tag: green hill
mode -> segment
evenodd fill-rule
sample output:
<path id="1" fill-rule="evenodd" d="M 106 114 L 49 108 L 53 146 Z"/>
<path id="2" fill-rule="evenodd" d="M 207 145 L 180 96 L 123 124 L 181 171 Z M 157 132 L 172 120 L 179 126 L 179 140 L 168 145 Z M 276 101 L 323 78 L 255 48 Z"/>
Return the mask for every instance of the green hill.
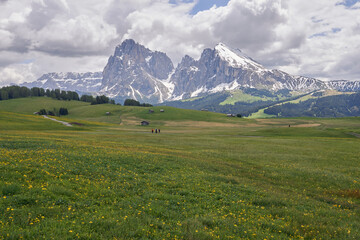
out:
<path id="1" fill-rule="evenodd" d="M 92 105 L 75 101 L 62 101 L 45 98 L 25 98 L 0 101 L 0 212 L 0 239 L 218 239 L 360 239 L 360 183 L 359 170 L 360 117 L 331 119 L 311 118 L 252 119 L 229 118 L 222 114 L 165 107 L 128 107 L 106 104 Z M 32 113 L 42 108 L 55 108 L 66 107 L 70 114 L 56 119 L 84 124 L 68 127 Z M 139 126 L 140 120 L 150 120 L 150 127 Z M 161 134 L 151 133 L 151 129 L 161 126 Z"/>
<path id="2" fill-rule="evenodd" d="M 0 101 L 0 111 L 3 111 L 26 114 L 32 114 L 42 109 L 50 110 L 62 108 L 68 108 L 69 115 L 60 118 L 65 119 L 73 119 L 118 124 L 122 123 L 133 122 L 132 125 L 136 120 L 138 125 L 143 120 L 153 121 L 158 124 L 162 124 L 167 121 L 197 121 L 220 122 L 230 122 L 232 123 L 240 121 L 240 119 L 228 118 L 223 114 L 217 113 L 183 109 L 179 109 L 172 107 L 161 106 L 149 107 L 140 107 L 122 106 L 110 104 L 105 104 L 91 105 L 88 103 L 77 101 L 69 101 L 57 100 L 45 97 L 32 97 L 28 98 L 23 98 Z M 149 109 L 154 112 L 150 114 Z M 161 109 L 165 111 L 160 112 Z M 106 115 L 108 111 L 110 114 Z"/>

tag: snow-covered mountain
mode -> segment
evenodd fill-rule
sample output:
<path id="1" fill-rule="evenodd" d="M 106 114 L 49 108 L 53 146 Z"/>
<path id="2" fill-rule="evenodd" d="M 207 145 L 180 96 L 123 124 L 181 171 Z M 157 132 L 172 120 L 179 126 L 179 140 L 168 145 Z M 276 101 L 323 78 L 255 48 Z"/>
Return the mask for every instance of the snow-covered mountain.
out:
<path id="1" fill-rule="evenodd" d="M 326 86 L 327 85 L 329 89 L 332 89 L 344 92 L 355 92 L 360 91 L 360 81 L 356 81 L 338 80 L 334 80 L 332 81 L 326 82 Z"/>
<path id="2" fill-rule="evenodd" d="M 240 50 L 229 47 L 222 43 L 217 44 L 214 49 L 205 49 L 198 60 L 185 56 L 175 69 L 171 60 L 165 53 L 150 50 L 130 39 L 116 47 L 114 54 L 109 59 L 102 73 L 53 73 L 45 74 L 35 82 L 22 84 L 29 87 L 57 88 L 85 93 L 95 92 L 99 94 L 104 94 L 119 101 L 129 98 L 151 103 L 160 103 L 166 101 L 179 100 L 229 90 L 234 90 L 244 88 L 264 89 L 274 91 L 285 89 L 304 93 L 316 90 L 331 89 L 342 91 L 360 91 L 360 82 L 356 81 L 342 81 L 344 80 L 326 82 L 312 78 L 291 75 L 282 71 L 267 69 L 259 63 L 249 57 Z"/>
<path id="3" fill-rule="evenodd" d="M 101 86 L 102 78 L 102 72 L 98 72 L 90 73 L 92 72 L 84 73 L 76 73 L 70 72 L 68 73 L 49 73 L 42 76 L 36 81 L 29 83 L 23 83 L 22 85 L 30 88 L 34 87 L 38 87 L 46 89 L 60 89 L 66 91 L 76 91 L 82 93 L 95 93 L 99 91 Z"/>
<path id="4" fill-rule="evenodd" d="M 260 64 L 244 54 L 240 50 L 231 48 L 220 42 L 214 49 L 205 49 L 202 54 L 199 60 L 195 60 L 188 56 L 184 57 L 172 76 L 170 81 L 175 87 L 170 100 L 175 100 L 198 96 L 202 94 L 213 93 L 225 90 L 235 90 L 243 87 L 248 88 L 252 88 L 272 90 L 289 89 L 288 90 L 309 92 L 315 90 L 326 88 L 325 83 L 316 79 L 304 77 L 293 76 L 278 70 L 271 70 L 267 69 Z"/>

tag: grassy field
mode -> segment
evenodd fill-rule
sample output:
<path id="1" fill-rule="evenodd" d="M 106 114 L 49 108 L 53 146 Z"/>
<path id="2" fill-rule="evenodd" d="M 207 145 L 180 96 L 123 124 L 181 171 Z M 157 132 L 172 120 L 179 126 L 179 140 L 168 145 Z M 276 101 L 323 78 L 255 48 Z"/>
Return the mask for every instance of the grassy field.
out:
<path id="1" fill-rule="evenodd" d="M 322 119 L 303 118 L 289 119 L 250 119 L 228 118 L 222 114 L 160 107 L 166 111 L 162 114 L 157 106 L 152 114 L 148 113 L 149 108 L 102 105 L 91 106 L 85 103 L 60 101 L 43 98 L 31 98 L 0 101 L 0 239 L 360 239 L 360 138 L 360 118 Z M 69 127 L 31 114 L 41 108 L 68 107 L 69 115 L 60 120 L 82 124 Z M 151 134 L 151 128 L 161 128 L 161 134 Z M 138 125 L 143 120 L 149 120 L 150 126 L 144 127 Z"/>
<path id="2" fill-rule="evenodd" d="M 252 103 L 258 101 L 276 101 L 280 100 L 285 99 L 280 96 L 279 95 L 277 100 L 275 97 L 264 97 L 266 96 L 261 97 L 255 96 L 248 94 L 245 93 L 241 90 L 236 90 L 231 92 L 231 96 L 229 97 L 224 101 L 220 103 L 220 105 L 224 105 L 229 104 L 233 105 L 238 102 Z"/>

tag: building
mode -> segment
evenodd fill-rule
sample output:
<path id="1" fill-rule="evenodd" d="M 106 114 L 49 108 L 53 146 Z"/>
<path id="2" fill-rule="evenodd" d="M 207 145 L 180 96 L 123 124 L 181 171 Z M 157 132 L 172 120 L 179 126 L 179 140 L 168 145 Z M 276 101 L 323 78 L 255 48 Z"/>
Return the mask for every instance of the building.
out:
<path id="1" fill-rule="evenodd" d="M 148 126 L 149 124 L 150 123 L 146 121 L 142 121 L 141 124 L 143 126 Z"/>

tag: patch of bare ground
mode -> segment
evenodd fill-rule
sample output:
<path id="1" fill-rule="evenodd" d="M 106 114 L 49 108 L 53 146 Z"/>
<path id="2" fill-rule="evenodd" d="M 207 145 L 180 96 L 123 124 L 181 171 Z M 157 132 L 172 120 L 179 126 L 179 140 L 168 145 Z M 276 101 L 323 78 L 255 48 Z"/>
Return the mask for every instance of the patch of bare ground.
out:
<path id="1" fill-rule="evenodd" d="M 294 125 L 290 127 L 306 128 L 311 127 L 316 127 L 321 125 L 317 123 L 312 123 L 314 124 L 304 124 Z"/>
<path id="2" fill-rule="evenodd" d="M 269 119 L 256 119 L 257 122 L 261 124 L 271 125 L 275 125 L 290 124 L 295 124 L 295 122 L 289 121 L 285 122 L 284 120 L 280 119 L 281 120 Z"/>
<path id="3" fill-rule="evenodd" d="M 267 125 L 262 124 L 250 123 L 243 126 L 246 127 L 266 127 Z"/>
<path id="4" fill-rule="evenodd" d="M 165 121 L 165 126 L 176 126 L 195 127 L 237 127 L 241 126 L 240 124 L 228 123 L 213 122 L 197 121 L 167 121 L 166 123 Z"/>
<path id="5" fill-rule="evenodd" d="M 360 138 L 360 134 L 359 134 L 352 132 L 350 133 L 349 134 L 354 136 L 358 138 Z"/>
<path id="6" fill-rule="evenodd" d="M 128 117 L 130 118 L 121 119 L 121 121 L 120 125 L 140 125 L 141 122 L 142 121 L 136 118 L 132 118 Z"/>
<path id="7" fill-rule="evenodd" d="M 255 127 L 259 126 L 261 124 L 264 125 L 274 125 L 286 127 L 293 127 L 304 128 L 313 127 L 317 127 L 321 125 L 322 124 L 316 123 L 300 123 L 296 121 L 286 121 L 283 119 L 276 120 L 274 119 L 256 119 L 256 121 L 260 124 L 254 126 Z"/>
<path id="8" fill-rule="evenodd" d="M 84 124 L 76 122 L 72 122 L 70 123 L 71 125 L 84 126 Z"/>
<path id="9" fill-rule="evenodd" d="M 339 192 L 338 195 L 340 195 L 344 197 L 348 197 L 358 199 L 360 199 L 360 190 L 356 189 L 357 190 L 344 190 Z"/>

